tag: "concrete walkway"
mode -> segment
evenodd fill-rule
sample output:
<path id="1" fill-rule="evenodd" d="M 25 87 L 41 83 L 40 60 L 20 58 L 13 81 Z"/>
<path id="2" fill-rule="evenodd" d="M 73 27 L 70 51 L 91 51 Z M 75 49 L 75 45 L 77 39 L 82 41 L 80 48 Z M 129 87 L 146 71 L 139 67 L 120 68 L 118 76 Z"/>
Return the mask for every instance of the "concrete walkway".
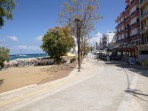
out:
<path id="1" fill-rule="evenodd" d="M 133 111 L 133 99 L 135 100 L 132 93 L 128 92 L 135 90 L 140 76 L 137 73 L 122 67 L 118 66 L 118 64 L 112 64 L 103 62 L 93 58 L 92 55 L 88 55 L 88 57 L 83 61 L 82 68 L 81 72 L 77 72 L 77 68 L 72 71 L 69 76 L 61 79 L 44 84 L 40 85 L 36 85 L 36 84 L 23 88 L 6 93 L 0 94 L 0 111 L 129 111 Z M 138 106 L 139 110 L 137 111 L 141 111 L 142 106 Z M 147 107 L 144 105 L 144 109 Z"/>

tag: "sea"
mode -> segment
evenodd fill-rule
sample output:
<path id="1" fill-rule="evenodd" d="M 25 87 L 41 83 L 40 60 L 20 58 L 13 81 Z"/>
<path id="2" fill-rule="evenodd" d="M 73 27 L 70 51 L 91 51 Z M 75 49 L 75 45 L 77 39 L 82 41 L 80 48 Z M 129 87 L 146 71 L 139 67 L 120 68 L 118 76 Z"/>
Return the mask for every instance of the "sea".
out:
<path id="1" fill-rule="evenodd" d="M 45 53 L 40 53 L 38 54 L 19 54 L 13 55 L 9 55 L 9 61 L 14 60 L 20 58 L 32 58 L 45 57 L 49 55 Z"/>

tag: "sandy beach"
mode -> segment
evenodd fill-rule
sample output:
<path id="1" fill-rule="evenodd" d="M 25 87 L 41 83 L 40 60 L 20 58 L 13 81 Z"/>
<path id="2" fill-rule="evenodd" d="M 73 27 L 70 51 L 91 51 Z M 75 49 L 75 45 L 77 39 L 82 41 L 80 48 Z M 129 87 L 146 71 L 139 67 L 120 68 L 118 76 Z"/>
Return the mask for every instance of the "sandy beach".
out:
<path id="1" fill-rule="evenodd" d="M 40 66 L 34 66 L 24 67 L 18 68 L 20 67 L 13 67 L 0 71 L 0 93 L 8 91 L 22 87 L 29 85 L 36 84 L 43 84 L 43 83 L 58 79 L 66 76 L 71 72 L 76 65 L 76 61 L 75 63 L 69 64 L 56 65 Z"/>

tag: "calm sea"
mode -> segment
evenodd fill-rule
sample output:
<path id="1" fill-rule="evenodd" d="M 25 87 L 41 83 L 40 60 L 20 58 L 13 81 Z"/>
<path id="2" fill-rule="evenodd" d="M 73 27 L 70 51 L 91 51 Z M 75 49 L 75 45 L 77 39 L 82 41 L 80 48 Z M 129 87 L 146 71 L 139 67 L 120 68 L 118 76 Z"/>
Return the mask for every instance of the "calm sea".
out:
<path id="1" fill-rule="evenodd" d="M 48 56 L 48 55 L 44 53 L 45 54 L 26 54 L 18 55 L 20 54 L 13 55 L 9 55 L 9 60 L 14 60 L 20 58 L 33 58 L 44 57 Z"/>

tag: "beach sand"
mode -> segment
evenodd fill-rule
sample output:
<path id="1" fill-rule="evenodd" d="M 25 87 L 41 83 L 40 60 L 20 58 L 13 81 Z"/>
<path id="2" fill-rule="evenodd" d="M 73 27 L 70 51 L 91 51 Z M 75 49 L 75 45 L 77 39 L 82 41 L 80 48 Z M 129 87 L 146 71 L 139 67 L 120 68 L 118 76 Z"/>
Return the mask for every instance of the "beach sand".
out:
<path id="1" fill-rule="evenodd" d="M 31 66 L 22 68 L 14 67 L 10 68 L 0 71 L 0 93 L 8 91 L 19 88 L 29 85 L 36 84 L 41 84 L 58 79 L 66 76 L 73 70 L 76 65 L 76 61 L 75 63 L 69 64 L 56 65 L 42 66 Z"/>

